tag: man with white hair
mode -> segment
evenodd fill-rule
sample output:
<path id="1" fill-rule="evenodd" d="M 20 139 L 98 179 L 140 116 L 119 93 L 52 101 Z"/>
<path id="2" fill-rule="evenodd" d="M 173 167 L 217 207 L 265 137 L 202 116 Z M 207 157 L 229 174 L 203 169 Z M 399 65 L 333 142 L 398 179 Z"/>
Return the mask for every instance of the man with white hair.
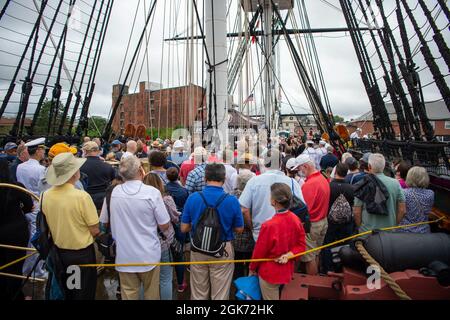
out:
<path id="1" fill-rule="evenodd" d="M 360 133 L 361 135 L 362 130 L 361 128 L 357 128 L 355 132 L 351 133 L 350 138 L 350 139 L 354 140 L 352 139 L 357 139 L 361 138 L 359 136 Z"/>
<path id="2" fill-rule="evenodd" d="M 193 158 L 195 164 L 195 168 L 188 174 L 185 187 L 191 193 L 201 191 L 205 188 L 206 184 L 205 177 L 205 173 L 206 163 L 208 158 L 208 154 L 205 148 L 201 147 L 197 147 L 194 151 Z"/>
<path id="3" fill-rule="evenodd" d="M 306 178 L 305 182 L 302 186 L 302 191 L 310 216 L 311 226 L 310 231 L 307 235 L 306 240 L 308 250 L 318 247 L 322 245 L 327 231 L 328 225 L 327 219 L 330 194 L 330 186 L 328 182 L 320 172 L 316 169 L 315 164 L 305 153 L 296 158 L 296 167 L 293 169 L 298 169 Z M 318 274 L 319 259 L 319 251 L 302 256 L 302 261 L 306 263 L 306 272 L 311 275 L 315 275 Z"/>
<path id="4" fill-rule="evenodd" d="M 100 217 L 100 221 L 105 224 L 111 224 L 111 231 L 116 243 L 117 252 L 115 262 L 119 264 L 136 263 L 159 263 L 161 256 L 161 245 L 158 236 L 158 229 L 164 232 L 170 226 L 170 218 L 163 201 L 160 191 L 153 187 L 143 183 L 144 171 L 138 158 L 131 156 L 121 160 L 119 172 L 125 182 L 112 190 L 109 207 L 104 200 Z M 154 300 L 159 299 L 159 267 L 148 266 L 120 267 L 115 267 L 119 274 L 122 300 L 135 300 L 139 299 L 141 289 L 143 285 L 143 295 L 145 300 Z"/>
<path id="5" fill-rule="evenodd" d="M 132 140 L 131 140 L 127 142 L 127 147 L 126 152 L 122 155 L 122 159 L 126 158 L 130 156 L 135 156 L 135 155 L 137 151 L 137 145 L 136 141 Z"/>
<path id="6" fill-rule="evenodd" d="M 359 232 L 363 232 L 371 230 L 394 226 L 398 224 L 404 215 L 406 208 L 404 194 L 397 180 L 386 176 L 383 172 L 385 168 L 385 159 L 382 154 L 377 153 L 369 155 L 368 162 L 369 174 L 365 175 L 364 178 L 355 185 L 355 199 L 353 211 L 356 225 L 359 226 Z"/>

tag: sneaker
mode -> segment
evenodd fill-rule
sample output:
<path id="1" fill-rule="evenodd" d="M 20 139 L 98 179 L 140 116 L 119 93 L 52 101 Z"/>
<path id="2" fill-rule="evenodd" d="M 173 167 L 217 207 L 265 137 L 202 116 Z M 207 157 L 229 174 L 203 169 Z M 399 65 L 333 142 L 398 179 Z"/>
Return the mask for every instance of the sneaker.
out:
<path id="1" fill-rule="evenodd" d="M 177 288 L 178 293 L 182 293 L 186 290 L 187 286 L 188 286 L 186 282 L 182 282 L 184 283 L 182 285 L 178 285 L 178 290 Z"/>

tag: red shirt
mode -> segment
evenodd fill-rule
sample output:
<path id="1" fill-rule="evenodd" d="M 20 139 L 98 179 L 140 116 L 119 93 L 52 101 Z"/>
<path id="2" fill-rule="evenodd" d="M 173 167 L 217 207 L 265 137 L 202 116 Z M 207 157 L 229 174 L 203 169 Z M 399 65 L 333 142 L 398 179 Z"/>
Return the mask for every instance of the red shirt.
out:
<path id="1" fill-rule="evenodd" d="M 307 205 L 310 216 L 310 220 L 313 222 L 319 221 L 327 217 L 330 195 L 330 188 L 329 183 L 325 177 L 318 171 L 306 178 L 305 182 L 302 187 L 303 196 Z"/>
<path id="2" fill-rule="evenodd" d="M 195 168 L 195 164 L 194 159 L 190 159 L 192 160 L 187 160 L 183 162 L 180 168 L 180 172 L 179 175 L 184 185 L 190 172 L 191 171 Z"/>
<path id="3" fill-rule="evenodd" d="M 299 218 L 289 210 L 283 213 L 277 213 L 269 220 L 263 223 L 253 253 L 252 259 L 269 258 L 277 258 L 290 251 L 295 254 L 297 254 L 305 251 L 306 247 L 305 232 Z M 291 281 L 294 270 L 294 259 L 290 259 L 287 264 L 280 264 L 276 262 L 252 262 L 249 267 L 251 271 L 257 271 L 259 276 L 266 281 L 273 284 L 286 284 Z"/>

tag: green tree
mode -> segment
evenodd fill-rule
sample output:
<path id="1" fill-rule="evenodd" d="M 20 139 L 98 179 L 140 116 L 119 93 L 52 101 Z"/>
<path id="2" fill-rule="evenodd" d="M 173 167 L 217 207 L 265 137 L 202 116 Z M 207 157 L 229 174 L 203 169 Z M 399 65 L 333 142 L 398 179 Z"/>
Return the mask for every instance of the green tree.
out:
<path id="1" fill-rule="evenodd" d="M 340 123 L 344 122 L 344 118 L 338 115 L 334 115 L 333 118 L 335 123 Z"/>
<path id="2" fill-rule="evenodd" d="M 99 116 L 92 116 L 88 118 L 88 135 L 89 137 L 100 136 L 102 135 L 107 123 L 107 119 L 103 117 Z"/>
<path id="3" fill-rule="evenodd" d="M 34 128 L 34 135 L 45 135 L 47 134 L 50 115 L 51 101 L 47 100 L 42 104 L 42 106 Z M 58 114 L 56 118 L 56 123 L 53 123 L 52 127 L 55 126 L 55 131 L 57 130 L 61 121 L 64 108 L 64 106 L 61 102 L 58 107 Z M 69 119 L 67 116 L 64 125 L 68 127 Z M 52 133 L 52 131 L 49 132 Z"/>

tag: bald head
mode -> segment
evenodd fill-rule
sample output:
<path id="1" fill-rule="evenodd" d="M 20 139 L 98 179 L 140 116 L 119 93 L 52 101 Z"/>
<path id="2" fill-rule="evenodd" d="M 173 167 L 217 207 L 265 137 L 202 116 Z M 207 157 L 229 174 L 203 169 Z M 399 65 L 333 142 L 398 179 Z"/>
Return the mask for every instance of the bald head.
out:
<path id="1" fill-rule="evenodd" d="M 129 152 L 133 154 L 136 154 L 137 150 L 137 145 L 136 141 L 132 140 L 131 140 L 127 142 L 127 152 Z"/>

